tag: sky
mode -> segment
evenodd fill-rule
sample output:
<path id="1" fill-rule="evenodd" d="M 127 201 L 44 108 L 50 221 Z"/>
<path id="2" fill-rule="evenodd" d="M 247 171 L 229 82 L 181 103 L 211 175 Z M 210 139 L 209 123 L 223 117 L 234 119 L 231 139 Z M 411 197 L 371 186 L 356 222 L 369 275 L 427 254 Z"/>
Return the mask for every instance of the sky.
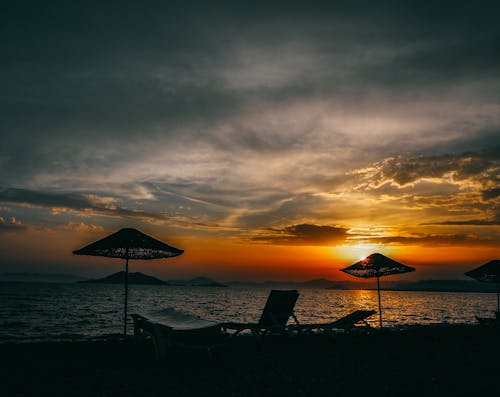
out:
<path id="1" fill-rule="evenodd" d="M 72 256 L 72 251 L 124 227 L 134 227 L 186 252 L 175 259 L 131 262 L 131 269 L 166 278 L 185 278 L 203 275 L 220 280 L 304 280 L 315 278 L 356 281 L 338 270 L 376 251 L 418 269 L 403 279 L 463 278 L 463 272 L 500 256 L 500 31 L 498 2 L 474 1 L 365 2 L 355 1 L 268 1 L 244 2 L 98 2 L 94 1 L 2 2 L 0 16 L 0 272 L 46 272 L 101 276 L 123 269 L 120 259 Z"/>

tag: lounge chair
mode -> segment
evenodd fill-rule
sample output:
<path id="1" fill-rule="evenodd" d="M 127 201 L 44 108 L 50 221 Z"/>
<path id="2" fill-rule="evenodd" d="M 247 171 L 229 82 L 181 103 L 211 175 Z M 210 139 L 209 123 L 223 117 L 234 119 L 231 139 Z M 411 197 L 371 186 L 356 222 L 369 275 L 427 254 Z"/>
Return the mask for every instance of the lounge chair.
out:
<path id="1" fill-rule="evenodd" d="M 145 317 L 139 314 L 130 314 L 134 322 L 134 334 L 136 338 L 150 339 L 153 343 L 156 360 L 163 360 L 167 355 L 168 351 L 174 347 L 181 347 L 200 348 L 205 349 L 209 355 L 212 348 L 222 340 L 226 336 L 221 333 L 221 324 L 219 323 L 206 320 L 193 316 L 184 315 L 182 319 L 177 318 L 175 319 L 158 316 Z"/>
<path id="2" fill-rule="evenodd" d="M 351 313 L 332 322 L 325 323 L 307 324 L 303 324 L 298 327 L 292 327 L 300 332 L 311 332 L 314 330 L 317 332 L 331 333 L 334 330 L 342 330 L 349 331 L 355 328 L 359 328 L 358 324 L 363 323 L 365 328 L 370 328 L 370 324 L 365 320 L 369 317 L 377 313 L 373 310 L 357 310 Z"/>
<path id="3" fill-rule="evenodd" d="M 297 325 L 300 325 L 294 313 L 294 307 L 299 295 L 296 290 L 271 290 L 258 323 L 241 323 L 231 322 L 223 323 L 222 327 L 225 332 L 234 336 L 245 330 L 251 331 L 253 335 L 260 336 L 264 336 L 270 334 L 282 334 L 286 333 L 288 320 L 291 316 Z"/>

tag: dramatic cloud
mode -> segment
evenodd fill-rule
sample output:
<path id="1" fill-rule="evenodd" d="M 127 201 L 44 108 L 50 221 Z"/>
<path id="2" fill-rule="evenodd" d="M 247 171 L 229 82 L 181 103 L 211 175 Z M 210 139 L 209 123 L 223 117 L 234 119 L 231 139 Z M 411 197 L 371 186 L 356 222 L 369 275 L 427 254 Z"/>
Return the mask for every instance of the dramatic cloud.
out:
<path id="1" fill-rule="evenodd" d="M 341 242 L 346 239 L 348 230 L 341 227 L 327 226 L 323 226 L 308 224 L 301 224 L 286 227 L 282 229 L 270 229 L 257 236 L 253 237 L 253 241 L 263 242 L 281 245 L 302 245 L 319 246 L 332 245 Z"/>
<path id="2" fill-rule="evenodd" d="M 485 214 L 486 214 L 485 219 L 473 219 L 455 220 L 451 220 L 435 223 L 428 223 L 428 225 L 444 225 L 479 226 L 496 226 L 500 225 L 500 206 L 496 205 L 493 208 L 487 207 Z"/>
<path id="3" fill-rule="evenodd" d="M 27 226 L 23 225 L 20 221 L 13 217 L 6 219 L 4 217 L 0 216 L 0 234 L 5 233 L 23 231 L 27 229 Z"/>
<path id="4" fill-rule="evenodd" d="M 484 189 L 483 194 L 486 198 L 495 198 L 497 189 L 492 189 L 496 184 L 500 175 L 500 146 L 492 148 L 474 152 L 468 152 L 460 154 L 449 154 L 437 156 L 429 156 L 411 157 L 401 156 L 386 159 L 365 170 L 356 173 L 364 179 L 368 179 L 368 183 L 360 185 L 360 189 L 375 189 L 387 183 L 394 183 L 398 188 L 425 180 L 438 180 L 459 185 L 469 182 Z"/>
<path id="5" fill-rule="evenodd" d="M 7 221 L 13 217 L 40 231 L 46 226 L 59 230 L 91 231 L 92 227 L 121 227 L 124 223 L 172 231 L 188 239 L 228 239 L 242 243 L 316 245 L 341 243 L 353 237 L 352 230 L 375 228 L 391 230 L 385 237 L 414 236 L 398 243 L 434 244 L 438 239 L 453 244 L 474 244 L 498 233 L 500 132 L 500 43 L 499 4 L 491 1 L 422 1 L 397 4 L 363 1 L 318 1 L 188 2 L 70 2 L 56 0 L 49 2 L 12 2 L 2 7 L 0 30 L 0 86 L 0 194 L 2 229 L 23 229 Z"/>
<path id="6" fill-rule="evenodd" d="M 114 217 L 132 218 L 158 220 L 164 220 L 168 218 L 163 215 L 144 212 L 139 210 L 130 210 L 120 207 L 115 204 L 116 200 L 108 197 L 101 197 L 93 195 L 50 193 L 34 191 L 23 189 L 15 189 L 11 188 L 0 191 L 0 202 L 31 206 L 48 207 L 54 214 L 67 211 L 74 211 L 88 216 L 93 215 L 102 215 Z"/>
<path id="7" fill-rule="evenodd" d="M 66 224 L 62 225 L 62 228 L 67 230 L 74 231 L 80 233 L 85 233 L 89 232 L 96 233 L 102 233 L 105 229 L 100 226 L 91 224 L 87 224 L 83 222 L 76 223 L 74 222 L 69 222 Z"/>
<path id="8" fill-rule="evenodd" d="M 495 225 L 498 221 L 498 197 L 496 192 L 500 175 L 499 146 L 487 149 L 456 154 L 445 154 L 437 156 L 422 156 L 414 157 L 402 155 L 388 158 L 363 168 L 351 171 L 337 187 L 338 192 L 362 195 L 374 204 L 396 207 L 401 211 L 407 210 L 422 210 L 420 223 L 448 225 Z"/>
<path id="9" fill-rule="evenodd" d="M 92 1 L 75 6 L 63 2 L 6 8 L 3 21 L 1 81 L 4 88 L 1 99 L 0 183 L 15 187 L 95 188 L 104 184 L 145 181 L 174 182 L 179 178 L 204 180 L 215 174 L 223 175 L 222 182 L 246 181 L 267 184 L 271 176 L 261 165 L 274 170 L 274 180 L 292 175 L 305 184 L 313 170 L 329 168 L 341 172 L 370 161 L 409 150 L 423 150 L 455 144 L 474 136 L 476 144 L 499 125 L 498 29 L 489 6 L 453 3 L 384 6 L 363 1 L 360 6 L 322 2 L 315 6 L 275 2 L 254 5 L 213 3 L 209 5 L 139 4 L 125 1 L 115 7 Z"/>

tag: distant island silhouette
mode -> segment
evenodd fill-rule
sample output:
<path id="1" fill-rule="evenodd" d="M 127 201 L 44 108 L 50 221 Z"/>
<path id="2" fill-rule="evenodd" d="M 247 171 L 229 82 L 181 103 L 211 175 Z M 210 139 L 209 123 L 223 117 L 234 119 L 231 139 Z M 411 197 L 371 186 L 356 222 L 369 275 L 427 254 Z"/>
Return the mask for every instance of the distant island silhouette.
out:
<path id="1" fill-rule="evenodd" d="M 164 280 L 139 272 L 129 274 L 129 283 L 141 285 L 197 286 L 202 287 L 247 287 L 280 288 L 284 289 L 291 288 L 309 288 L 339 290 L 372 290 L 376 288 L 371 284 L 352 281 L 337 281 L 321 278 L 304 281 L 265 281 L 261 282 L 245 281 L 230 281 L 222 283 L 207 277 L 196 277 L 186 280 Z M 483 283 L 473 280 L 465 280 L 457 279 L 445 280 L 433 279 L 401 282 L 383 279 L 382 290 L 407 291 L 442 292 L 497 292 L 494 284 Z M 124 282 L 124 272 L 120 271 L 102 278 L 88 279 L 79 275 L 52 273 L 0 273 L 0 282 L 30 282 L 53 283 L 72 283 L 76 282 L 108 284 L 120 284 Z"/>
<path id="2" fill-rule="evenodd" d="M 128 273 L 128 281 L 130 284 L 153 285 L 166 285 L 165 282 L 155 277 L 144 274 L 140 272 L 133 273 Z M 125 271 L 119 271 L 121 272 L 114 273 L 105 277 L 97 279 L 90 279 L 82 281 L 79 281 L 79 283 L 89 283 L 112 284 L 123 284 L 125 280 Z"/>
<path id="3" fill-rule="evenodd" d="M 216 287 L 227 287 L 226 285 L 205 277 L 198 277 L 188 280 L 177 280 L 165 281 L 149 275 L 140 272 L 128 273 L 128 284 L 145 285 L 159 285 L 182 286 Z M 121 271 L 98 279 L 89 279 L 77 282 L 81 283 L 117 284 L 123 284 L 125 280 L 125 271 Z"/>

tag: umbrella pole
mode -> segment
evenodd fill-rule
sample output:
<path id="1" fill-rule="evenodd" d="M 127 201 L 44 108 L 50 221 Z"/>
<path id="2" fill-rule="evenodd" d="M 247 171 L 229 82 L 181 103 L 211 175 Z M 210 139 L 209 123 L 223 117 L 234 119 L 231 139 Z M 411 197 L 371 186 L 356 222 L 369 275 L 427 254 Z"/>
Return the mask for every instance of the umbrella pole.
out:
<path id="1" fill-rule="evenodd" d="M 497 284 L 496 282 L 497 288 L 497 312 L 499 316 L 500 314 L 500 281 L 497 277 Z"/>
<path id="2" fill-rule="evenodd" d="M 379 277 L 377 274 L 377 284 L 378 296 L 379 314 L 379 323 L 381 329 L 382 327 L 382 312 L 381 303 L 380 288 L 380 284 Z"/>
<path id="3" fill-rule="evenodd" d="M 127 315 L 128 295 L 128 257 L 126 258 L 125 277 L 125 293 L 124 322 L 124 326 L 123 331 L 125 338 L 127 334 Z"/>

